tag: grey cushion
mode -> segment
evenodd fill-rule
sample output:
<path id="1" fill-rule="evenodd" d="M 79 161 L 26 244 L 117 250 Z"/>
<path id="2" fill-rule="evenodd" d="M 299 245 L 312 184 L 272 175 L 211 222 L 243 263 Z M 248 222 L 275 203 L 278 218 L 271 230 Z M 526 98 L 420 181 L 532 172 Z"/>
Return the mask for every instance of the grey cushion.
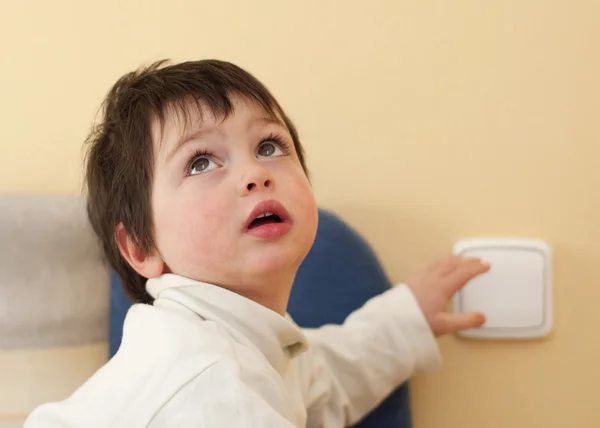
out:
<path id="1" fill-rule="evenodd" d="M 49 347 L 82 344 L 108 340 L 109 272 L 102 259 L 99 246 L 88 222 L 85 210 L 84 196 L 30 196 L 5 195 L 0 197 L 0 327 L 0 349 Z"/>

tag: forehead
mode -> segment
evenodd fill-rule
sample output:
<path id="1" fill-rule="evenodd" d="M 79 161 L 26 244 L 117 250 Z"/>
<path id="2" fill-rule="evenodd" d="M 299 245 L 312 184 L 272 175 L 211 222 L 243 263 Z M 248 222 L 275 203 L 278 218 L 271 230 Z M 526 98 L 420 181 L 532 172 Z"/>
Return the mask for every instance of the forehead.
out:
<path id="1" fill-rule="evenodd" d="M 152 141 L 156 151 L 160 152 L 162 148 L 172 147 L 182 141 L 186 140 L 188 136 L 208 128 L 218 127 L 234 117 L 244 121 L 263 120 L 274 121 L 285 127 L 284 121 L 279 113 L 265 108 L 252 100 L 239 96 L 232 96 L 229 100 L 231 105 L 212 105 L 206 101 L 189 99 L 168 103 L 161 113 L 155 115 L 151 118 L 152 134 Z"/>

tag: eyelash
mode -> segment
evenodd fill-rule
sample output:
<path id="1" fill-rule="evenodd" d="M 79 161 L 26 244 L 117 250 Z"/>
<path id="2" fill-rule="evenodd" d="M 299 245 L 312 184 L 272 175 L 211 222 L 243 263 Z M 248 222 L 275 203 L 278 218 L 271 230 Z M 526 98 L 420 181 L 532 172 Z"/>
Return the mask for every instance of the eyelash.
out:
<path id="1" fill-rule="evenodd" d="M 285 155 L 289 155 L 291 152 L 290 144 L 286 141 L 279 135 L 274 133 L 270 133 L 267 137 L 262 139 L 258 146 L 259 147 L 266 142 L 273 142 L 277 144 Z"/>
<path id="2" fill-rule="evenodd" d="M 190 157 L 185 167 L 185 171 L 186 175 L 190 175 L 190 171 L 194 163 L 198 158 L 203 157 L 209 158 L 213 160 L 214 160 L 213 154 L 211 153 L 206 149 L 196 149 Z"/>
<path id="3" fill-rule="evenodd" d="M 266 137 L 261 140 L 257 147 L 259 147 L 266 142 L 272 142 L 276 144 L 280 147 L 282 151 L 285 155 L 289 155 L 291 152 L 290 144 L 283 139 L 279 134 L 271 133 Z M 186 163 L 185 170 L 186 175 L 189 175 L 189 171 L 196 160 L 201 157 L 205 157 L 214 160 L 214 155 L 206 149 L 204 148 L 202 149 L 196 149 L 190 157 L 188 162 Z"/>

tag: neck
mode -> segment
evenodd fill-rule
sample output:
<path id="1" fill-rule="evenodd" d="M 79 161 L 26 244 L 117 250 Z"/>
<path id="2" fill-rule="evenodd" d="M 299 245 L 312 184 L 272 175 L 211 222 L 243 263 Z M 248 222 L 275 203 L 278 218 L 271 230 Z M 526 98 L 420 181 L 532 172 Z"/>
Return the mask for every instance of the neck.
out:
<path id="1" fill-rule="evenodd" d="M 247 282 L 242 286 L 238 285 L 232 286 L 224 286 L 224 287 L 253 301 L 285 317 L 294 276 L 281 276 L 283 277 L 257 279 L 251 282 Z"/>

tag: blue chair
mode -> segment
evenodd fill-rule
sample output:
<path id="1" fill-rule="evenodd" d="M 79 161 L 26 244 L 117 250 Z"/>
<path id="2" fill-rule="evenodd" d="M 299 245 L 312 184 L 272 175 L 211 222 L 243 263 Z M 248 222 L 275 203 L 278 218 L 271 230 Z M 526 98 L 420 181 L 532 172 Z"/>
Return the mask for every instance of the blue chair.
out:
<path id="1" fill-rule="evenodd" d="M 359 234 L 331 212 L 319 209 L 319 227 L 314 245 L 299 269 L 293 287 L 288 309 L 289 313 L 300 326 L 310 328 L 317 327 L 329 323 L 341 324 L 350 313 L 361 306 L 370 298 L 388 289 L 391 285 L 371 247 Z M 410 428 L 412 424 L 408 384 L 406 383 L 393 392 L 387 399 L 356 426 L 358 428 Z M 121 341 L 123 321 L 130 304 L 121 288 L 118 278 L 113 275 L 111 287 L 110 352 L 112 357 L 117 350 Z"/>

